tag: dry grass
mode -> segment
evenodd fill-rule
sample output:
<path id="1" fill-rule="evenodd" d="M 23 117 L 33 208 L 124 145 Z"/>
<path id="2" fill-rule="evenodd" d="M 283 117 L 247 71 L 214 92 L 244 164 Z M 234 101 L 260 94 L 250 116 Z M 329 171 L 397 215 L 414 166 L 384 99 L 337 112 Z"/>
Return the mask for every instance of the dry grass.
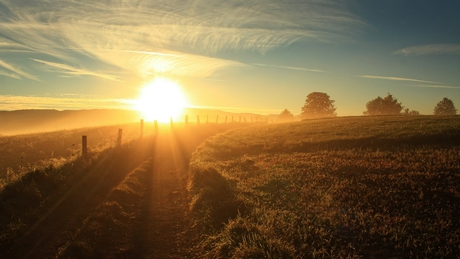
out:
<path id="1" fill-rule="evenodd" d="M 122 181 L 131 170 L 146 160 L 151 153 L 151 141 L 133 141 L 119 148 L 105 150 L 98 153 L 91 152 L 86 159 L 80 157 L 59 167 L 48 166 L 47 168 L 34 170 L 26 174 L 18 180 L 7 185 L 0 191 L 0 242 L 0 255 L 14 258 L 28 249 L 33 249 L 34 239 L 38 234 L 45 238 L 39 239 L 42 243 L 48 237 L 56 235 L 70 222 L 76 218 L 81 211 L 90 210 L 99 201 L 104 198 L 107 192 Z"/>
<path id="2" fill-rule="evenodd" d="M 76 160 L 81 154 L 81 141 L 82 135 L 88 135 L 88 148 L 90 152 L 96 153 L 115 146 L 118 135 L 118 128 L 123 128 L 123 142 L 126 143 L 139 137 L 139 123 L 118 125 L 90 128 L 84 128 L 72 130 L 64 130 L 53 132 L 40 133 L 9 136 L 0 136 L 0 190 L 4 186 L 20 179 L 25 174 L 31 171 L 44 168 L 51 166 L 55 168 Z M 153 133 L 153 125 L 146 124 L 145 133 Z"/>
<path id="3" fill-rule="evenodd" d="M 135 238 L 135 233 L 142 227 L 137 224 L 139 220 L 140 211 L 139 210 L 146 201 L 146 182 L 152 180 L 148 178 L 152 173 L 152 161 L 150 160 L 145 162 L 137 168 L 128 174 L 126 178 L 117 186 L 111 190 L 106 201 L 101 204 L 83 221 L 82 225 L 73 235 L 72 239 L 68 241 L 65 245 L 58 250 L 57 258 L 124 258 L 129 257 L 133 258 L 141 256 L 132 242 Z"/>
<path id="4" fill-rule="evenodd" d="M 198 222 L 203 222 L 209 236 L 202 241 L 203 253 L 212 258 L 381 258 L 396 257 L 419 258 L 450 258 L 460 253 L 460 190 L 460 117 L 386 117 L 340 118 L 238 129 L 216 136 L 200 147 L 191 162 L 191 189 L 196 196 L 193 208 L 196 212 Z M 220 219 L 220 224 L 206 219 L 223 210 L 229 217 Z M 219 179 L 219 186 L 229 186 L 215 188 L 216 182 L 208 179 Z M 200 179 L 193 176 L 201 173 Z M 212 195 L 205 196 L 213 189 Z M 202 172 L 212 172 L 207 176 Z"/>

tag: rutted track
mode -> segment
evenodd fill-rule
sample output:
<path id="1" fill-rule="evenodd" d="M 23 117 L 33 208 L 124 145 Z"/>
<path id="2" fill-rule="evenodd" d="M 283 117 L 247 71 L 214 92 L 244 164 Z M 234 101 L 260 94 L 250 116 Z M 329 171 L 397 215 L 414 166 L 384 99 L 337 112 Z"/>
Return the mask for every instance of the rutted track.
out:
<path id="1" fill-rule="evenodd" d="M 193 128 L 186 130 L 178 130 L 173 134 L 164 134 L 156 138 L 146 139 L 127 146 L 109 151 L 99 156 L 84 169 L 73 173 L 78 175 L 78 181 L 71 183 L 62 190 L 43 201 L 40 207 L 34 209 L 36 217 L 26 220 L 26 227 L 5 243 L 0 244 L 0 258 L 53 258 L 57 256 L 63 258 L 98 258 L 102 257 L 121 258 L 131 257 L 142 258 L 176 258 L 193 257 L 193 250 L 199 235 L 193 228 L 193 222 L 188 210 L 190 200 L 186 190 L 187 180 L 186 174 L 190 155 L 202 141 L 208 137 L 230 127 L 217 127 Z M 139 192 L 135 195 L 126 195 L 120 191 L 128 185 L 132 187 L 132 192 Z M 90 221 L 97 219 L 99 230 L 95 230 Z M 111 219 L 107 222 L 101 222 L 103 214 Z M 84 245 L 84 241 L 93 246 L 93 248 Z M 131 185 L 137 181 L 139 186 Z M 133 170 L 140 165 L 140 169 Z"/>

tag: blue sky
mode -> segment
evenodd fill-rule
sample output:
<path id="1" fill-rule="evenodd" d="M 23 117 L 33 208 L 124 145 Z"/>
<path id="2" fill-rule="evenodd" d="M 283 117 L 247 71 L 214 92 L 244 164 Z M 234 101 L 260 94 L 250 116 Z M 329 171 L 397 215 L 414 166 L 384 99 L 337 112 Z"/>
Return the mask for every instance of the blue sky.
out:
<path id="1" fill-rule="evenodd" d="M 393 0 L 387 1 L 261 0 L 195 0 L 142 1 L 126 0 L 96 0 L 85 3 L 73 0 L 0 0 L 0 110 L 31 109 L 62 109 L 124 108 L 138 96 L 140 88 L 157 77 L 166 77 L 178 82 L 182 87 L 191 105 L 233 111 L 246 111 L 264 114 L 279 113 L 286 108 L 295 114 L 299 113 L 307 95 L 315 91 L 326 92 L 335 102 L 339 116 L 362 115 L 366 102 L 389 92 L 408 108 L 424 114 L 432 114 L 434 106 L 444 97 L 452 99 L 458 108 L 460 103 L 460 1 L 415 1 Z"/>

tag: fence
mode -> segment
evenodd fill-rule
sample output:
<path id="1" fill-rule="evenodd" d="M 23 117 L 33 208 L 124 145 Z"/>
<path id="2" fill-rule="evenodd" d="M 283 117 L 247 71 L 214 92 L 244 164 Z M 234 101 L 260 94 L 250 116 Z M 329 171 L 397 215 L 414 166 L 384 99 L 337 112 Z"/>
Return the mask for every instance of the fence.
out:
<path id="1" fill-rule="evenodd" d="M 82 156 L 87 158 L 88 154 L 88 139 L 87 135 L 82 135 Z M 250 123 L 268 123 L 270 122 L 268 118 L 264 118 L 261 116 L 257 117 L 250 117 Z M 120 147 L 122 144 L 123 133 L 123 129 L 118 129 L 118 135 L 117 139 L 116 146 Z M 142 118 L 140 121 L 139 137 L 143 139 L 144 133 L 144 121 Z M 154 122 L 154 136 L 159 136 L 159 124 L 156 119 Z M 193 124 L 189 121 L 189 116 L 185 114 L 184 121 L 184 126 L 189 126 Z M 238 123 L 247 123 L 246 117 L 239 116 Z M 175 124 L 172 117 L 170 117 L 170 127 L 173 131 Z M 200 115 L 196 115 L 196 122 L 195 120 L 196 125 L 200 125 L 201 121 L 200 119 Z M 216 119 L 215 124 L 219 123 L 219 115 L 216 115 Z M 209 120 L 209 114 L 206 117 L 206 124 L 210 123 Z M 225 119 L 223 123 L 228 123 L 228 116 L 225 116 Z M 231 123 L 235 123 L 234 116 L 231 116 Z M 272 118 L 271 122 L 273 123 L 275 122 Z"/>

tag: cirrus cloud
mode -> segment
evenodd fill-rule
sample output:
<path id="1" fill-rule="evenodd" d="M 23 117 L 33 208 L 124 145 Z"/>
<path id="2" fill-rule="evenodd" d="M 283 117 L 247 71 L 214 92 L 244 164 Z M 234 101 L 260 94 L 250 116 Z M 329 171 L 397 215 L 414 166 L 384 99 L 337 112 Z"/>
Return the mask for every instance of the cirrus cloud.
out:
<path id="1" fill-rule="evenodd" d="M 57 109 L 64 110 L 81 109 L 89 107 L 104 109 L 105 108 L 112 108 L 129 109 L 133 107 L 130 104 L 131 100 L 119 99 L 96 98 L 84 97 L 72 97 L 74 98 L 64 97 L 27 96 L 0 95 L 0 110 L 12 110 L 35 109 Z"/>
<path id="2" fill-rule="evenodd" d="M 390 81 L 406 81 L 413 82 L 426 83 L 430 83 L 439 84 L 441 83 L 429 81 L 417 79 L 409 78 L 395 77 L 389 76 L 385 76 L 367 75 L 362 75 L 358 77 L 364 78 L 371 79 L 392 80 Z"/>
<path id="3" fill-rule="evenodd" d="M 460 55 L 460 44 L 431 44 L 429 45 L 422 45 L 409 47 L 395 51 L 394 54 L 400 54 L 408 56 L 411 55 L 426 55 L 443 54 L 447 54 Z"/>
<path id="4" fill-rule="evenodd" d="M 207 77 L 221 69 L 245 66 L 239 62 L 221 58 L 219 53 L 238 51 L 254 51 L 262 53 L 300 41 L 332 42 L 337 41 L 353 41 L 354 36 L 368 26 L 355 15 L 348 11 L 344 3 L 330 0 L 319 1 L 315 0 L 302 1 L 250 0 L 182 1 L 178 0 L 136 1 L 132 0 L 120 1 L 113 0 L 82 2 L 67 0 L 42 0 L 32 1 L 0 0 L 0 9 L 6 10 L 0 23 L 0 42 L 8 42 L 36 54 L 26 56 L 38 59 L 36 55 L 41 55 L 40 60 L 44 60 L 43 55 L 61 60 L 60 65 L 47 63 L 62 70 L 67 70 L 67 74 L 86 74 L 114 80 L 113 76 L 102 76 L 98 73 L 91 73 L 71 67 L 65 67 L 61 64 L 80 64 L 84 62 L 102 62 L 141 76 L 147 76 L 152 73 L 170 73 L 183 76 L 188 75 Z"/>

